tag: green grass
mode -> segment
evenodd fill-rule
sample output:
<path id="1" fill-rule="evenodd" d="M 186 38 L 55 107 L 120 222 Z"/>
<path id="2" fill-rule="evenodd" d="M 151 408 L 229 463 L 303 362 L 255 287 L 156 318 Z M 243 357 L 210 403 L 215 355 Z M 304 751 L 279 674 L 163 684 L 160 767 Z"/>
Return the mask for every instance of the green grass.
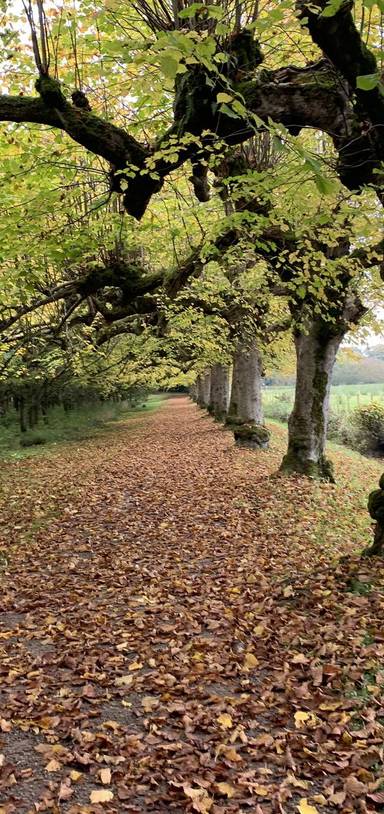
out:
<path id="1" fill-rule="evenodd" d="M 37 426 L 21 436 L 16 413 L 8 415 L 6 420 L 0 423 L 0 459 L 16 459 L 49 453 L 53 448 L 65 443 L 84 440 L 107 433 L 116 426 L 116 422 L 124 421 L 144 415 L 159 408 L 166 398 L 167 394 L 158 394 L 149 396 L 145 403 L 141 402 L 137 407 L 130 407 L 126 404 L 109 402 L 84 406 L 65 412 L 62 407 L 56 407 L 49 411 L 47 420 L 40 420 Z M 38 441 L 27 446 L 22 446 L 26 441 Z"/>
<path id="2" fill-rule="evenodd" d="M 348 413 L 360 407 L 373 402 L 384 404 L 384 383 L 367 384 L 335 385 L 331 388 L 330 404 L 332 412 L 343 413 Z M 272 387 L 266 387 L 263 391 L 263 400 L 265 407 L 266 416 L 268 417 L 268 408 L 286 404 L 288 408 L 293 404 L 294 396 L 294 386 L 274 386 Z"/>

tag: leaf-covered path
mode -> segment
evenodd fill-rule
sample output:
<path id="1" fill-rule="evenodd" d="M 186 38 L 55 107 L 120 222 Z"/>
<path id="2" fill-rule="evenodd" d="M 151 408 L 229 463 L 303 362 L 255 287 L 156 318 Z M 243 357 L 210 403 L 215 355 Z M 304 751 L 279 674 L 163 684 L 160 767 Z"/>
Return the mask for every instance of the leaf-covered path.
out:
<path id="1" fill-rule="evenodd" d="M 363 812 L 380 810 L 383 778 L 384 689 L 383 574 L 375 565 L 350 557 L 339 566 L 338 557 L 362 543 L 367 527 L 363 495 L 375 483 L 380 464 L 366 461 L 366 483 L 357 480 L 362 458 L 340 458 L 341 486 L 320 486 L 304 479 L 283 479 L 273 475 L 283 450 L 279 436 L 270 454 L 236 450 L 229 435 L 184 398 L 170 400 L 158 413 L 121 427 L 111 435 L 41 458 L 6 465 L 2 474 L 3 502 L 0 571 L 0 748 L 1 814 L 47 811 L 71 814 L 106 812 L 257 812 Z"/>

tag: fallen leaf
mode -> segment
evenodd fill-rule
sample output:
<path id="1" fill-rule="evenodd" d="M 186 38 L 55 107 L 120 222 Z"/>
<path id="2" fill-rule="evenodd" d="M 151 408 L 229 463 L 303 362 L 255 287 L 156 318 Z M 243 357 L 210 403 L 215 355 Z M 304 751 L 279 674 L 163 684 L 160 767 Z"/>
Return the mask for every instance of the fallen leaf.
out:
<path id="1" fill-rule="evenodd" d="M 90 803 L 99 803 L 108 802 L 112 800 L 114 796 L 112 791 L 104 789 L 94 790 L 90 793 Z"/>
<path id="2" fill-rule="evenodd" d="M 259 663 L 258 659 L 255 657 L 253 653 L 248 652 L 245 656 L 244 661 L 244 666 L 249 669 L 256 667 Z"/>
<path id="3" fill-rule="evenodd" d="M 319 814 L 318 809 L 315 807 L 308 804 L 307 798 L 302 798 L 298 806 L 298 811 L 302 814 Z"/>
<path id="4" fill-rule="evenodd" d="M 100 770 L 99 775 L 100 779 L 102 783 L 107 785 L 111 783 L 111 777 L 112 777 L 110 768 L 104 768 Z"/>
<path id="5" fill-rule="evenodd" d="M 143 664 L 141 662 L 135 661 L 131 663 L 128 668 L 131 671 L 133 671 L 141 669 L 143 666 Z"/>
<path id="6" fill-rule="evenodd" d="M 133 682 L 133 677 L 129 675 L 122 675 L 124 676 L 117 677 L 114 682 L 115 686 L 130 686 Z"/>
<path id="7" fill-rule="evenodd" d="M 207 814 L 210 810 L 213 804 L 213 800 L 207 793 L 205 789 L 201 788 L 194 788 L 187 784 L 183 784 L 182 788 L 186 796 L 193 801 L 192 808 L 201 814 Z"/>
<path id="8" fill-rule="evenodd" d="M 48 772 L 54 772 L 58 771 L 62 768 L 62 764 L 61 764 L 55 759 L 53 759 L 49 761 L 50 762 L 46 765 L 45 770 Z"/>
<path id="9" fill-rule="evenodd" d="M 230 715 L 226 713 L 222 713 L 217 719 L 218 722 L 223 729 L 227 729 L 232 728 L 233 724 L 232 719 Z"/>
<path id="10" fill-rule="evenodd" d="M 220 794 L 227 796 L 228 798 L 232 798 L 236 793 L 236 789 L 230 784 L 225 782 L 221 782 L 216 784 L 216 786 Z"/>

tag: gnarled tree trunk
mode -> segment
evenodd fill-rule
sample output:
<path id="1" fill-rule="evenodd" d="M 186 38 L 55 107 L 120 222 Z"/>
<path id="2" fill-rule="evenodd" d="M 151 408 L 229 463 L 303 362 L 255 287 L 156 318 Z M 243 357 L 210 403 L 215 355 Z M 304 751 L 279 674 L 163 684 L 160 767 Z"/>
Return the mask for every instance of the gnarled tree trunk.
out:
<path id="1" fill-rule="evenodd" d="M 320 320 L 313 320 L 307 327 L 307 334 L 297 330 L 294 336 L 297 361 L 296 386 L 294 407 L 288 422 L 288 449 L 281 466 L 281 471 L 294 472 L 334 482 L 332 465 L 325 456 L 325 449 L 331 380 L 337 351 L 346 331 L 341 329 L 337 334 L 332 323 L 327 324 Z"/>
<path id="2" fill-rule="evenodd" d="M 262 362 L 261 355 L 256 344 L 248 346 L 240 342 L 234 355 L 233 368 L 232 388 L 227 420 L 227 424 L 233 428 L 236 444 L 253 448 L 267 448 L 269 439 L 269 432 L 264 425 L 262 401 Z"/>
<path id="3" fill-rule="evenodd" d="M 217 420 L 222 421 L 225 419 L 228 409 L 230 397 L 230 370 L 228 365 L 217 363 L 211 369 L 211 379 L 210 398 L 209 411 Z"/>

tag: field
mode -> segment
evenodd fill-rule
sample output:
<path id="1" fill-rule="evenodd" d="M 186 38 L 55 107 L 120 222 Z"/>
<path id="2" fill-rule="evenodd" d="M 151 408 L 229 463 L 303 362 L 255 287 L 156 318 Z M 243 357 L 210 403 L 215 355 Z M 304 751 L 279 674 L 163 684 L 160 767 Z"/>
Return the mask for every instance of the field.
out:
<path id="1" fill-rule="evenodd" d="M 374 383 L 370 384 L 362 384 L 340 385 L 332 386 L 330 403 L 332 411 L 338 413 L 349 413 L 362 406 L 373 402 L 384 404 L 384 383 Z M 283 407 L 286 403 L 288 413 L 294 398 L 294 386 L 266 386 L 263 391 L 263 401 L 266 415 L 278 405 Z"/>

